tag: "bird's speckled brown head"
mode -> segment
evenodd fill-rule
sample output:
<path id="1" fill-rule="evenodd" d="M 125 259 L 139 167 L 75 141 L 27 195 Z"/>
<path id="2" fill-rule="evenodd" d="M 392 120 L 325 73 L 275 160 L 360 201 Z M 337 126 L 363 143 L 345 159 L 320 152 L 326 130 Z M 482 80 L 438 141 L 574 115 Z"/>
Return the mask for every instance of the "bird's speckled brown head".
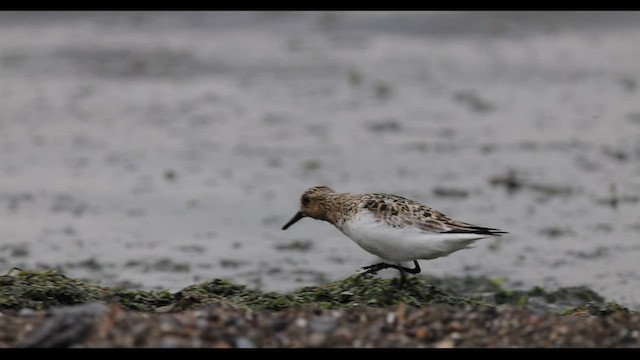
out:
<path id="1" fill-rule="evenodd" d="M 326 199 L 336 192 L 327 186 L 316 186 L 308 189 L 302 194 L 300 202 L 300 211 L 281 229 L 285 230 L 299 220 L 305 217 L 310 217 L 315 219 L 329 221 L 327 215 L 330 211 L 333 203 Z"/>

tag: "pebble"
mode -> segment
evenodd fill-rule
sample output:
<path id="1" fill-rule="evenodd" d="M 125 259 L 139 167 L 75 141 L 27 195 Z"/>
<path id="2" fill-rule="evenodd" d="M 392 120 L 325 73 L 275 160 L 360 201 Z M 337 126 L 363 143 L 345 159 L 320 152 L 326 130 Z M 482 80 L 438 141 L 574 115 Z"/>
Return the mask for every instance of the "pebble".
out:
<path id="1" fill-rule="evenodd" d="M 384 308 L 357 307 L 329 311 L 316 306 L 269 311 L 252 312 L 220 304 L 213 304 L 207 307 L 176 313 L 143 313 L 121 309 L 114 315 L 96 316 L 96 312 L 80 307 L 51 311 L 27 311 L 7 312 L 0 319 L 0 348 L 27 346 L 42 347 L 48 346 L 104 348 L 109 347 L 199 347 L 208 348 L 233 347 L 237 348 L 320 347 L 431 347 L 439 348 L 504 347 L 640 347 L 640 314 L 633 312 L 617 312 L 606 315 L 565 315 L 513 307 L 460 307 L 442 304 L 430 305 L 421 309 L 399 306 Z"/>

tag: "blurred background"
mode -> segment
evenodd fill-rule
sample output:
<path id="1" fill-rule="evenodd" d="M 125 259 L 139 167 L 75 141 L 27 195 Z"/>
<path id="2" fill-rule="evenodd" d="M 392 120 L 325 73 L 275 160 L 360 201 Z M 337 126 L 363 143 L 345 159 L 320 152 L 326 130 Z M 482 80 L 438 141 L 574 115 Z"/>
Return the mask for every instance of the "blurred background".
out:
<path id="1" fill-rule="evenodd" d="M 378 260 L 327 223 L 304 219 L 285 232 L 280 229 L 298 210 L 300 194 L 309 186 L 325 184 L 340 192 L 387 192 L 419 200 L 457 219 L 510 232 L 508 236 L 480 241 L 475 248 L 421 263 L 424 274 L 439 276 L 478 276 L 507 280 L 507 286 L 525 288 L 587 285 L 608 299 L 634 306 L 640 301 L 640 12 L 325 12 L 0 12 L 0 272 L 16 266 L 25 269 L 60 269 L 68 275 L 131 288 L 179 290 L 186 286 L 219 277 L 260 289 L 284 291 L 341 279 Z M 397 276 L 393 270 L 378 276 Z"/>

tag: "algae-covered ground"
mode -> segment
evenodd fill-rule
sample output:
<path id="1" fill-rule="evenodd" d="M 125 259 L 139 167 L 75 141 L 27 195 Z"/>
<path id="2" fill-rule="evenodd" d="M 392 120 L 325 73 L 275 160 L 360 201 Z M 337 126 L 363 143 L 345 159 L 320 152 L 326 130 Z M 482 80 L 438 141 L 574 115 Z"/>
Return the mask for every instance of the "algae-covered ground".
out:
<path id="1" fill-rule="evenodd" d="M 613 302 L 607 302 L 598 294 L 584 287 L 562 288 L 550 293 L 537 286 L 527 291 L 502 288 L 503 280 L 464 278 L 445 279 L 409 277 L 401 287 L 397 279 L 383 279 L 370 275 L 356 275 L 321 286 L 304 287 L 287 293 L 264 292 L 218 278 L 187 287 L 178 292 L 129 290 L 109 287 L 68 277 L 57 271 L 13 271 L 0 279 L 0 347 L 319 347 L 361 347 L 384 346 L 415 347 L 491 347 L 640 346 L 640 313 Z"/>
<path id="2" fill-rule="evenodd" d="M 177 312 L 201 307 L 214 303 L 224 303 L 243 309 L 255 311 L 268 310 L 279 310 L 307 305 L 316 305 L 326 309 L 361 307 L 385 307 L 401 304 L 418 308 L 433 304 L 468 305 L 490 307 L 507 304 L 541 310 L 553 309 L 566 312 L 583 305 L 598 308 L 602 313 L 627 309 L 613 302 L 605 303 L 603 298 L 585 287 L 565 288 L 550 292 L 538 287 L 525 291 L 513 291 L 502 288 L 501 281 L 469 278 L 463 279 L 429 279 L 410 276 L 401 287 L 398 279 L 384 279 L 369 275 L 355 275 L 326 285 L 305 287 L 286 293 L 268 292 L 252 289 L 220 278 L 187 287 L 178 292 L 133 290 L 109 287 L 68 277 L 56 270 L 42 272 L 20 271 L 0 277 L 0 309 L 41 309 L 99 301 L 109 304 L 117 304 L 127 309 L 145 312 Z"/>

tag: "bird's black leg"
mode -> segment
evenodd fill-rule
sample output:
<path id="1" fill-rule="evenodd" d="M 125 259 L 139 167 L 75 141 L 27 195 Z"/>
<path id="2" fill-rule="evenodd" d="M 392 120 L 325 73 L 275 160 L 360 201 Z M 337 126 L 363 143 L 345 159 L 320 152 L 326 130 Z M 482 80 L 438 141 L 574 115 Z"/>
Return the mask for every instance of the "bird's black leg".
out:
<path id="1" fill-rule="evenodd" d="M 406 273 L 417 274 L 421 272 L 419 265 L 415 259 L 414 261 L 415 267 L 412 269 L 407 268 L 400 265 L 396 265 L 398 266 L 396 267 L 400 272 L 400 277 L 399 286 L 397 287 L 401 288 L 403 287 L 406 281 Z"/>
<path id="2" fill-rule="evenodd" d="M 399 270 L 400 274 L 400 278 L 398 288 L 403 288 L 406 280 L 406 275 L 405 271 L 401 270 Z"/>
<path id="3" fill-rule="evenodd" d="M 407 267 L 398 266 L 399 270 L 412 274 L 417 274 L 421 272 L 421 269 L 417 261 L 418 260 L 413 260 L 414 262 L 415 267 L 413 269 L 405 268 Z"/>

